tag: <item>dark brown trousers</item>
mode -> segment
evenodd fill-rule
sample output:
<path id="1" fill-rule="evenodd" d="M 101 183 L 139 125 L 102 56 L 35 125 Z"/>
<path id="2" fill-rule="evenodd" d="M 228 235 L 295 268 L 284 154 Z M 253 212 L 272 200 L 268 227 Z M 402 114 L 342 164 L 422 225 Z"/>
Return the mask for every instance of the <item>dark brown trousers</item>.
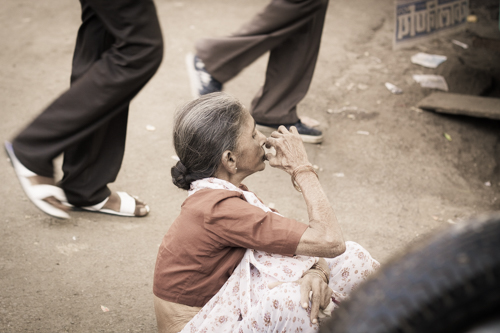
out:
<path id="1" fill-rule="evenodd" d="M 265 124 L 292 124 L 298 121 L 296 106 L 304 97 L 308 90 L 311 82 L 318 55 L 328 0 L 272 0 L 269 5 L 234 34 L 228 37 L 201 39 L 196 46 L 197 55 L 204 61 L 207 70 L 214 78 L 223 83 L 236 76 L 239 72 L 266 52 L 270 51 L 269 60 L 266 73 L 265 83 L 253 100 L 251 106 L 251 113 L 257 122 Z"/>
<path id="2" fill-rule="evenodd" d="M 77 206 L 95 205 L 110 195 L 107 184 L 115 180 L 121 166 L 124 152 L 129 104 L 131 100 L 152 77 L 161 63 L 163 52 L 163 40 L 153 0 L 81 0 L 82 10 L 82 23 L 79 30 L 74 54 L 70 88 L 59 97 L 50 105 L 13 140 L 14 151 L 21 163 L 40 176 L 53 177 L 53 159 L 64 152 L 63 172 L 64 176 L 60 183 L 70 203 Z"/>

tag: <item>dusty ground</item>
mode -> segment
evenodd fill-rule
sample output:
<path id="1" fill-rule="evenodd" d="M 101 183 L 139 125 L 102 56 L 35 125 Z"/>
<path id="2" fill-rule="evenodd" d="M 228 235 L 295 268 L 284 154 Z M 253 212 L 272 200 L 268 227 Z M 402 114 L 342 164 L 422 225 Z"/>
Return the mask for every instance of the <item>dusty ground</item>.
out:
<path id="1" fill-rule="evenodd" d="M 474 34 L 498 39 L 498 1 L 471 1 L 471 8 L 480 20 L 467 26 L 469 31 L 421 44 L 410 50 L 392 51 L 393 1 L 362 0 L 338 1 L 330 3 L 316 75 L 307 98 L 299 105 L 300 113 L 319 120 L 326 137 L 322 145 L 307 145 L 311 162 L 320 168 L 320 179 L 337 213 L 347 239 L 359 242 L 382 262 L 418 238 L 459 219 L 477 213 L 500 209 L 500 122 L 422 112 L 412 107 L 430 92 L 412 81 L 411 75 L 419 73 L 441 73 L 448 76 L 451 91 L 468 93 L 475 78 L 493 77 L 493 86 L 484 93 L 500 97 L 500 71 L 499 54 L 485 49 L 462 49 L 449 43 L 453 37 L 469 44 Z M 177 106 L 191 98 L 184 66 L 184 57 L 199 37 L 228 34 L 266 4 L 266 0 L 171 1 L 156 0 L 166 43 L 166 55 L 159 72 L 132 103 L 126 155 L 120 175 L 112 188 L 139 195 L 151 205 L 151 214 L 145 219 L 122 218 L 82 212 L 73 213 L 70 221 L 55 220 L 38 211 L 25 197 L 6 158 L 0 165 L 2 212 L 0 219 L 0 332 L 151 332 L 156 329 L 152 301 L 152 275 L 158 246 L 187 194 L 171 185 L 169 170 L 174 163 L 171 139 L 172 114 Z M 79 22 L 78 1 L 56 0 L 39 1 L 3 0 L 0 12 L 0 95 L 1 115 L 0 132 L 2 140 L 9 140 L 46 105 L 68 86 L 72 51 Z M 250 177 L 246 183 L 267 203 L 271 202 L 285 215 L 306 221 L 306 209 L 300 194 L 294 191 L 286 174 L 267 168 L 264 172 Z M 226 86 L 226 91 L 237 96 L 247 105 L 262 82 L 266 61 L 265 56 Z M 410 56 L 419 51 L 448 55 L 449 60 L 434 71 L 410 63 Z M 383 85 L 389 81 L 405 90 L 402 95 L 393 95 Z M 327 113 L 345 106 L 358 107 L 357 111 Z M 155 125 L 156 131 L 146 131 L 146 125 Z M 101 305 L 108 307 L 110 312 L 102 312 Z M 451 135 L 451 142 L 444 137 L 444 133 Z"/>

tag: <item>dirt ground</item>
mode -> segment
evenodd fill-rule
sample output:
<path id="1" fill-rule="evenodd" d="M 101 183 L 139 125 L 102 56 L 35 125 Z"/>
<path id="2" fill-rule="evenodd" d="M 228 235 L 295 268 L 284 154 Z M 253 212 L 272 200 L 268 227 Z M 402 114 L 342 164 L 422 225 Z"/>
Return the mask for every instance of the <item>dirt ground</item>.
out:
<path id="1" fill-rule="evenodd" d="M 415 104 L 433 91 L 413 83 L 412 74 L 441 74 L 447 77 L 450 91 L 500 97 L 500 54 L 488 49 L 463 49 L 451 43 L 452 38 L 470 44 L 475 35 L 498 39 L 498 1 L 471 1 L 471 11 L 479 17 L 477 23 L 468 23 L 465 31 L 423 43 L 411 49 L 392 51 L 394 16 L 392 0 L 339 0 L 330 2 L 316 72 L 308 95 L 299 106 L 299 114 L 319 120 L 325 135 L 324 144 L 307 146 L 310 161 L 319 167 L 320 178 L 341 223 L 346 239 L 356 241 L 365 247 L 382 263 L 414 241 L 461 219 L 477 213 L 500 210 L 500 121 L 458 116 L 446 116 L 416 109 Z M 200 37 L 227 35 L 266 4 L 266 0 L 169 1 L 156 0 L 166 46 L 166 53 L 160 70 L 131 104 L 126 153 L 120 175 L 111 188 L 138 195 L 149 203 L 152 210 L 147 218 L 139 219 L 75 212 L 69 221 L 61 221 L 46 216 L 27 200 L 6 157 L 0 165 L 2 213 L 0 223 L 0 332 L 154 332 L 156 327 L 152 299 L 152 276 L 158 247 L 164 234 L 178 213 L 186 194 L 172 185 L 169 174 L 174 163 L 171 130 L 174 109 L 191 98 L 184 62 L 185 53 L 193 51 L 194 42 Z M 38 1 L 3 0 L 0 12 L 0 132 L 2 140 L 9 140 L 46 105 L 68 87 L 71 59 L 80 16 L 79 1 L 55 0 Z M 246 184 L 267 203 L 272 203 L 284 215 L 307 222 L 306 207 L 300 194 L 294 190 L 287 174 L 267 167 L 265 171 L 248 178 Z M 266 59 L 265 55 L 224 88 L 248 105 L 263 81 Z M 410 63 L 410 56 L 420 51 L 448 56 L 448 60 L 435 70 Z M 383 85 L 389 81 L 405 91 L 400 95 L 391 94 Z M 147 125 L 156 126 L 154 131 L 146 130 Z M 339 112 L 346 105 L 350 110 Z"/>

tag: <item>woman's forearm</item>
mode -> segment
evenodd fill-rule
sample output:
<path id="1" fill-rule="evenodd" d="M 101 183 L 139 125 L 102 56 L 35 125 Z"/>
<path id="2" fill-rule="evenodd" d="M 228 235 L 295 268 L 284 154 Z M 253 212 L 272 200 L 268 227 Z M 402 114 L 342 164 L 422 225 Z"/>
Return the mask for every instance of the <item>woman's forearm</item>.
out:
<path id="1" fill-rule="evenodd" d="M 314 173 L 310 171 L 299 172 L 295 179 L 301 189 L 307 206 L 309 218 L 309 227 L 304 233 L 298 245 L 296 252 L 298 254 L 325 257 L 335 257 L 341 254 L 345 251 L 345 243 L 343 238 L 343 234 L 332 207 L 326 195 L 323 190 L 319 181 Z"/>
<path id="2" fill-rule="evenodd" d="M 307 206 L 309 217 L 309 228 L 305 231 L 300 240 L 295 254 L 333 258 L 341 254 L 345 251 L 345 245 L 342 232 L 329 201 L 320 184 L 316 176 L 307 166 L 310 166 L 305 148 L 301 138 L 296 128 L 292 125 L 289 132 L 284 126 L 280 126 L 277 131 L 273 132 L 269 138 L 267 138 L 266 147 L 268 148 L 275 147 L 276 154 L 268 153 L 266 156 L 271 166 L 281 169 L 292 175 L 302 191 Z"/>

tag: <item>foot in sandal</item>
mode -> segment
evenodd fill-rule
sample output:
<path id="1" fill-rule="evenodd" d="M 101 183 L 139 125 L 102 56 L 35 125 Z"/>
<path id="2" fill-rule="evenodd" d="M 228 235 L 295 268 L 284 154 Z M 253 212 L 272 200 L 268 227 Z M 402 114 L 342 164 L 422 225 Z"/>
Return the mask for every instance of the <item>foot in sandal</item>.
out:
<path id="1" fill-rule="evenodd" d="M 92 206 L 82 207 L 79 208 L 83 210 L 114 215 L 122 216 L 137 217 L 143 217 L 147 215 L 150 210 L 148 205 L 141 201 L 136 197 L 131 196 L 125 192 L 112 192 L 110 196 L 100 203 Z"/>
<path id="2" fill-rule="evenodd" d="M 70 217 L 66 212 L 70 209 L 62 203 L 67 201 L 67 200 L 63 190 L 55 185 L 54 179 L 50 177 L 46 177 L 38 175 L 26 168 L 17 158 L 10 142 L 5 142 L 5 149 L 10 159 L 15 172 L 24 191 L 30 200 L 41 210 L 45 213 L 56 218 L 67 219 Z"/>

